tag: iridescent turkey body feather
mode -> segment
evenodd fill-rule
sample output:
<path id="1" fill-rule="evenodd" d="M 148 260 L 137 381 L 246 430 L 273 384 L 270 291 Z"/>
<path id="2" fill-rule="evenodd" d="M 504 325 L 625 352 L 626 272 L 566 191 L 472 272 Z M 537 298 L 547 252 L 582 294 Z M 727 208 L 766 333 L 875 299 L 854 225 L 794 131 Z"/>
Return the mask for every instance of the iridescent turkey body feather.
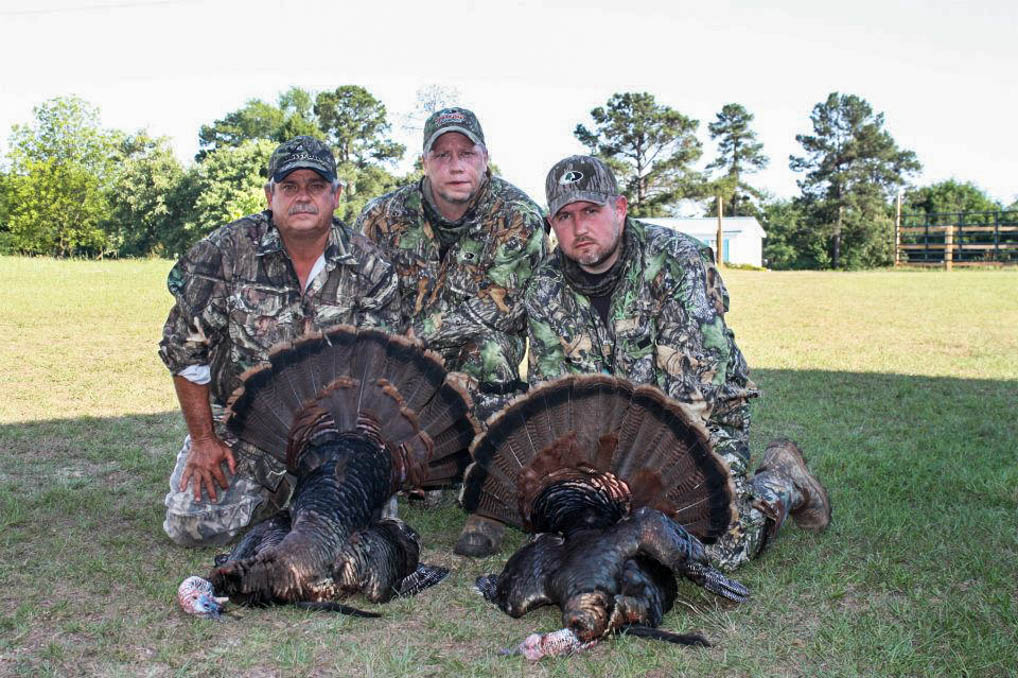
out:
<path id="1" fill-rule="evenodd" d="M 270 364 L 250 370 L 230 402 L 225 424 L 241 441 L 283 461 L 298 480 L 289 508 L 252 528 L 228 557 L 220 561 L 209 578 L 216 592 L 243 604 L 292 603 L 331 603 L 352 593 L 361 593 L 374 602 L 381 602 L 440 580 L 445 570 L 419 564 L 419 536 L 401 520 L 381 520 L 381 509 L 398 489 L 447 486 L 460 476 L 468 458 L 466 449 L 478 428 L 469 413 L 470 399 L 443 368 L 441 360 L 409 340 L 376 331 L 341 327 L 282 346 L 270 353 Z"/>
<path id="2" fill-rule="evenodd" d="M 477 584 L 484 597 L 515 618 L 543 605 L 555 604 L 561 608 L 564 630 L 529 637 L 516 649 L 530 658 L 577 651 L 609 634 L 631 630 L 639 635 L 688 644 L 707 645 L 699 634 L 684 636 L 654 629 L 676 599 L 675 576 L 681 575 L 730 600 L 744 602 L 749 592 L 740 583 L 730 580 L 708 564 L 703 544 L 723 534 L 733 516 L 733 491 L 728 466 L 710 450 L 708 434 L 696 418 L 651 386 L 636 387 L 620 379 L 596 375 L 564 378 L 541 386 L 489 421 L 489 428 L 470 448 L 475 462 L 468 468 L 461 497 L 468 510 L 519 525 L 537 535 L 509 559 L 501 574 L 481 577 Z"/>

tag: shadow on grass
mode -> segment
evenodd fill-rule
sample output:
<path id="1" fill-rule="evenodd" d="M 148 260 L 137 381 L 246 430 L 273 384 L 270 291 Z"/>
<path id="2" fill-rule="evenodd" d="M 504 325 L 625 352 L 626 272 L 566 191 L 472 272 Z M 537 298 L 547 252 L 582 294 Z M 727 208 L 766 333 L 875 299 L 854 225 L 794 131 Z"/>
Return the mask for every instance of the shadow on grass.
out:
<path id="1" fill-rule="evenodd" d="M 771 550 L 738 574 L 755 592 L 751 604 L 728 610 L 684 587 L 692 602 L 669 613 L 665 627 L 700 625 L 727 651 L 698 655 L 656 648 L 655 659 L 637 659 L 648 652 L 638 641 L 618 642 L 611 651 L 633 662 L 632 675 L 641 675 L 664 661 L 664 668 L 737 669 L 750 675 L 772 671 L 928 675 L 1002 675 L 1018 662 L 1013 629 L 1018 625 L 1018 604 L 1013 583 L 1018 559 L 1018 474 L 1014 443 L 1018 436 L 1018 382 L 877 374 L 759 369 L 752 374 L 764 394 L 753 406 L 753 450 L 758 455 L 769 439 L 782 435 L 798 440 L 831 494 L 835 509 L 832 529 L 819 537 L 786 526 Z M 554 614 L 516 621 L 494 613 L 466 589 L 478 572 L 498 570 L 509 551 L 481 563 L 448 555 L 464 517 L 450 502 L 436 511 L 403 506 L 400 511 L 421 533 L 431 559 L 457 569 L 449 584 L 422 599 L 396 605 L 383 625 L 389 635 L 405 627 L 423 628 L 438 636 L 417 638 L 395 659 L 383 648 L 370 656 L 350 638 L 308 644 L 289 627 L 325 623 L 357 630 L 348 620 L 316 622 L 290 611 L 249 612 L 243 640 L 239 625 L 223 632 L 235 645 L 212 642 L 209 629 L 182 618 L 171 603 L 176 585 L 187 574 L 206 571 L 213 551 L 177 549 L 161 534 L 162 496 L 184 429 L 178 412 L 110 418 L 57 419 L 0 426 L 0 579 L 9 593 L 0 597 L 0 672 L 108 673 L 157 666 L 179 673 L 229 673 L 236 668 L 268 666 L 274 671 L 327 672 L 339 653 L 349 674 L 369 672 L 381 662 L 422 663 L 435 671 L 519 673 L 517 664 L 500 664 L 490 653 L 535 624 L 554 625 Z M 300 646 L 280 658 L 279 642 Z"/>

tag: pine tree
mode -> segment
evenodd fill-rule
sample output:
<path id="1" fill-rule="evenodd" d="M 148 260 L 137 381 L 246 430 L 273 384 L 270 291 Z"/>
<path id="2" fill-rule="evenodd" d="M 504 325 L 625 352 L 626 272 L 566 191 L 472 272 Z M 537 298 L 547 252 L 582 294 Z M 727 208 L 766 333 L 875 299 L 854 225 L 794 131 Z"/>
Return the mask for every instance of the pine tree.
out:
<path id="1" fill-rule="evenodd" d="M 612 168 L 623 192 L 629 201 L 631 213 L 637 216 L 658 216 L 680 199 L 700 196 L 704 182 L 702 175 L 690 167 L 702 155 L 702 145 L 695 135 L 699 121 L 687 117 L 667 106 L 656 103 L 654 95 L 643 93 L 615 93 L 604 106 L 593 109 L 590 114 L 596 124 L 592 131 L 580 123 L 574 130 L 576 138 Z"/>
<path id="2" fill-rule="evenodd" d="M 741 214 L 752 214 L 756 212 L 746 196 L 761 197 L 761 192 L 744 182 L 743 176 L 765 168 L 769 160 L 762 152 L 763 144 L 757 141 L 756 133 L 749 128 L 754 116 L 741 105 L 736 103 L 724 104 L 722 109 L 716 116 L 716 120 L 707 126 L 712 139 L 718 143 L 718 157 L 706 167 L 708 171 L 718 169 L 723 170 L 723 182 L 718 182 L 718 186 L 723 187 L 724 209 L 725 215 L 734 216 Z"/>
<path id="3" fill-rule="evenodd" d="M 884 114 L 875 114 L 870 104 L 860 97 L 832 92 L 825 102 L 816 104 L 811 114 L 813 134 L 795 136 L 805 152 L 804 156 L 790 156 L 789 166 L 793 171 L 807 173 L 798 182 L 810 224 L 829 231 L 830 261 L 832 268 L 842 267 L 847 253 L 850 265 L 863 266 L 887 263 L 889 235 L 883 232 L 891 226 L 886 213 L 889 200 L 905 182 L 906 176 L 918 172 L 921 167 L 913 151 L 899 149 L 893 138 L 884 128 Z M 843 248 L 846 233 L 849 247 Z"/>

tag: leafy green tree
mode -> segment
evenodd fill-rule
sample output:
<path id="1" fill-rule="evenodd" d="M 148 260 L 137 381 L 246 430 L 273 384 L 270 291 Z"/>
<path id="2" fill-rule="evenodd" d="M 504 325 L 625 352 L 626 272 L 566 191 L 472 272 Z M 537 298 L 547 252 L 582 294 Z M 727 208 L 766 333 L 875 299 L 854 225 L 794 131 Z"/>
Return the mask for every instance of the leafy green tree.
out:
<path id="1" fill-rule="evenodd" d="M 354 85 L 343 85 L 330 92 L 320 92 L 315 99 L 314 110 L 319 126 L 332 146 L 338 163 L 343 164 L 351 163 L 362 169 L 373 163 L 393 163 L 401 158 L 405 150 L 404 146 L 391 140 L 388 135 L 391 127 L 388 121 L 384 104 L 362 87 Z"/>
<path id="2" fill-rule="evenodd" d="M 698 122 L 665 105 L 657 103 L 653 95 L 644 93 L 614 93 L 605 106 L 593 109 L 590 114 L 595 124 L 592 130 L 579 123 L 573 132 L 577 139 L 612 168 L 630 204 L 630 212 L 636 216 L 661 216 L 678 200 L 699 196 L 703 191 L 704 181 L 702 175 L 690 167 L 702 155 L 702 146 L 696 135 Z"/>
<path id="3" fill-rule="evenodd" d="M 7 245 L 12 251 L 29 254 L 50 254 L 58 256 L 81 254 L 102 254 L 108 252 L 108 241 L 101 225 L 108 208 L 108 189 L 113 173 L 117 135 L 101 128 L 98 109 L 78 97 L 57 97 L 33 108 L 34 122 L 28 125 L 15 125 L 10 136 L 9 172 L 5 181 L 7 213 L 6 219 Z"/>
<path id="4" fill-rule="evenodd" d="M 924 213 L 928 219 L 934 215 L 948 213 L 940 219 L 949 223 L 957 223 L 958 213 L 969 212 L 987 212 L 1001 210 L 1002 206 L 971 182 L 961 182 L 951 179 L 923 187 L 911 189 L 905 192 L 903 200 L 903 211 L 907 213 Z"/>
<path id="5" fill-rule="evenodd" d="M 763 247 L 763 256 L 768 267 L 774 269 L 787 269 L 810 268 L 823 267 L 829 264 L 826 242 L 816 229 L 810 228 L 806 222 L 806 216 L 800 201 L 790 200 L 773 200 L 764 204 L 758 217 L 767 234 Z"/>
<path id="6" fill-rule="evenodd" d="M 860 97 L 832 92 L 825 102 L 816 104 L 811 114 L 813 134 L 795 136 L 806 154 L 802 156 L 790 156 L 790 169 L 805 173 L 805 177 L 797 182 L 802 192 L 802 201 L 807 213 L 807 222 L 822 232 L 829 243 L 831 268 L 862 267 L 889 263 L 891 256 L 890 231 L 893 223 L 888 212 L 888 200 L 905 182 L 907 176 L 918 172 L 921 166 L 912 151 L 899 149 L 891 136 L 884 128 L 884 114 L 875 114 L 870 104 Z M 817 258 L 816 264 L 823 267 L 823 262 Z"/>
<path id="7" fill-rule="evenodd" d="M 184 169 L 176 158 L 167 137 L 151 138 L 144 131 L 122 139 L 119 150 L 121 156 L 112 186 L 108 219 L 104 227 L 112 244 L 121 256 L 163 255 L 166 251 L 166 243 L 176 238 L 175 232 L 181 226 L 178 212 L 173 206 L 173 197 L 184 177 Z"/>
<path id="8" fill-rule="evenodd" d="M 400 186 L 402 182 L 396 177 L 377 165 L 368 165 L 364 167 L 359 167 L 354 163 L 345 163 L 337 167 L 338 175 L 344 178 L 344 187 L 336 213 L 337 217 L 351 226 L 368 201 Z"/>
<path id="9" fill-rule="evenodd" d="M 168 199 L 167 209 L 170 213 L 179 215 L 179 226 L 163 239 L 166 253 L 172 256 L 179 256 L 195 242 L 217 228 L 246 215 L 258 212 L 266 208 L 264 190 L 268 162 L 277 143 L 263 139 L 247 140 L 237 147 L 223 147 L 212 152 L 202 161 L 189 169 Z"/>
<path id="10" fill-rule="evenodd" d="M 15 252 L 12 242 L 9 225 L 9 218 L 12 184 L 12 179 L 6 171 L 0 171 L 0 254 L 7 254 Z"/>
<path id="11" fill-rule="evenodd" d="M 236 147 L 249 140 L 256 139 L 265 139 L 278 144 L 297 135 L 307 135 L 326 138 L 314 117 L 314 107 L 311 93 L 298 87 L 294 87 L 279 95 L 276 105 L 257 99 L 250 99 L 244 106 L 209 125 L 203 125 L 198 133 L 200 150 L 195 159 L 202 161 L 210 152 L 223 147 Z"/>
<path id="12" fill-rule="evenodd" d="M 765 168 L 769 159 L 762 153 L 763 144 L 757 141 L 756 133 L 749 127 L 754 116 L 738 103 L 724 104 L 715 121 L 707 126 L 712 139 L 718 143 L 718 157 L 707 166 L 707 170 L 722 170 L 722 180 L 715 183 L 715 193 L 722 196 L 724 214 L 728 216 L 751 215 L 759 212 L 749 198 L 763 199 L 762 193 L 744 181 L 743 176 Z M 716 202 L 712 201 L 708 206 L 711 215 L 716 215 Z"/>

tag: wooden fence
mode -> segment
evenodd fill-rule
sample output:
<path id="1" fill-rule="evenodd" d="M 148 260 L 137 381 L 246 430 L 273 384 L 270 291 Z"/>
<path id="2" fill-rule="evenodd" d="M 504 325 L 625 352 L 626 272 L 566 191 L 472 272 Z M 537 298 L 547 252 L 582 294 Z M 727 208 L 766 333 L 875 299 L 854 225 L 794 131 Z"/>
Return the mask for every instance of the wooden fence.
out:
<path id="1" fill-rule="evenodd" d="M 1018 209 L 985 212 L 965 212 L 902 214 L 896 222 L 895 243 L 895 265 L 919 265 L 942 266 L 949 270 L 954 266 L 985 266 L 1018 265 Z"/>

